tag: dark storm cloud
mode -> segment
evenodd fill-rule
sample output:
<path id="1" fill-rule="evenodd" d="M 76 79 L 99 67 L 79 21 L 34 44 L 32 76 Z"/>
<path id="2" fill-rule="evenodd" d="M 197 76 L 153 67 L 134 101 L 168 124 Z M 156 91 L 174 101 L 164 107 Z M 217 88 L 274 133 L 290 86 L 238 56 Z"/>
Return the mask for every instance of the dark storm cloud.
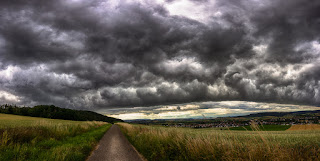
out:
<path id="1" fill-rule="evenodd" d="M 41 1 L 35 0 L 27 1 L 0 1 L 0 90 L 16 96 L 9 101 L 16 100 L 17 104 L 31 105 L 38 104 L 52 104 L 72 108 L 98 108 L 143 106 L 204 101 L 235 100 L 263 101 L 310 104 L 320 105 L 319 69 L 320 51 L 319 37 L 320 17 L 319 13 L 320 3 L 312 0 L 303 6 L 300 1 L 252 1 L 248 0 L 238 1 L 216 1 L 214 5 L 208 1 L 189 1 L 194 4 L 207 6 L 203 14 L 213 13 L 203 21 L 182 15 L 172 15 L 166 6 L 177 2 L 172 0 L 160 5 L 149 1 L 142 2 L 93 0 L 95 1 Z M 2 96 L 1 102 L 5 103 L 8 99 Z"/>
<path id="2" fill-rule="evenodd" d="M 299 44 L 315 40 L 319 42 L 319 32 L 318 28 L 320 27 L 320 14 L 319 10 L 320 6 L 320 2 L 316 0 L 308 1 L 308 3 L 299 0 L 283 1 L 275 0 L 277 1 L 258 1 L 242 0 L 240 1 L 219 1 L 219 5 L 232 8 L 236 8 L 236 10 L 228 11 L 226 14 L 232 17 L 237 13 L 241 13 L 245 12 L 250 19 L 250 21 L 255 27 L 253 34 L 256 39 L 263 41 L 270 41 L 268 48 L 268 53 L 266 61 L 282 63 L 296 63 L 306 61 L 314 57 L 311 55 L 306 55 L 306 50 L 298 51 L 294 50 Z"/>
<path id="3" fill-rule="evenodd" d="M 255 34 L 260 37 L 264 37 L 267 35 L 271 35 L 272 43 L 269 44 L 268 50 L 270 54 L 268 60 L 272 61 L 287 62 L 291 62 L 295 63 L 303 61 L 309 61 L 308 59 L 313 58 L 309 55 L 303 54 L 307 51 L 295 51 L 294 48 L 301 43 L 315 40 L 319 41 L 319 32 L 318 28 L 320 27 L 320 15 L 319 11 L 320 3 L 319 1 L 311 1 L 307 3 L 303 3 L 302 1 L 291 1 L 287 3 L 283 1 L 275 1 L 270 8 L 264 9 L 260 12 L 260 15 L 254 16 L 253 21 L 259 29 Z M 273 12 L 268 12 L 271 8 Z M 263 11 L 265 13 L 262 16 Z"/>

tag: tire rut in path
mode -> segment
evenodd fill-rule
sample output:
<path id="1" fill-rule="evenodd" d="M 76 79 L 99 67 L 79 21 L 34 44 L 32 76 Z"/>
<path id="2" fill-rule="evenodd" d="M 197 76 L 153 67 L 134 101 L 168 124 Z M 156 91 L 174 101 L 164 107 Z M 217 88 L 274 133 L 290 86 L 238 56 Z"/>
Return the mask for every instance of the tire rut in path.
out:
<path id="1" fill-rule="evenodd" d="M 99 142 L 97 148 L 93 152 L 88 158 L 87 161 L 142 161 L 144 160 L 130 143 L 121 131 L 118 125 L 112 125 L 112 126 L 105 134 Z"/>

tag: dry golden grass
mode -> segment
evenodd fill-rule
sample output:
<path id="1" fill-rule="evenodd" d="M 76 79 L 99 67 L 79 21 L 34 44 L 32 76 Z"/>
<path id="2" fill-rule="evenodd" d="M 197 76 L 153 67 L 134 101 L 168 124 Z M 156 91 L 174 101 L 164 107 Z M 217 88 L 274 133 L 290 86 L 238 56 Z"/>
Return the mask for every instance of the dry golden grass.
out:
<path id="1" fill-rule="evenodd" d="M 167 127 L 151 126 L 135 125 L 120 123 L 121 128 L 127 136 L 129 140 L 137 149 L 141 153 L 149 160 L 320 160 L 320 131 L 237 131 L 221 130 L 197 129 L 179 128 Z M 257 125 L 253 125 L 252 129 L 257 129 Z"/>
<path id="2" fill-rule="evenodd" d="M 303 130 L 320 130 L 320 124 L 306 124 L 304 125 L 293 125 L 286 131 L 290 131 Z"/>

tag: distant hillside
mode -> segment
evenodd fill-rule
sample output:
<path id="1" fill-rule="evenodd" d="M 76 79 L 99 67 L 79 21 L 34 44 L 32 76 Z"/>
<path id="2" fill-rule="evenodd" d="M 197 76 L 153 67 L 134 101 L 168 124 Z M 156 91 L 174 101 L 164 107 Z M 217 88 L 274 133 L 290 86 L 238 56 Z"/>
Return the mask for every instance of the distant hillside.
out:
<path id="1" fill-rule="evenodd" d="M 251 114 L 243 116 L 237 116 L 240 117 L 246 117 L 244 118 L 251 117 L 262 117 L 269 116 L 282 117 L 288 115 L 306 115 L 306 114 L 308 115 L 318 113 L 320 113 L 320 110 L 317 110 L 313 111 L 304 111 L 288 112 L 267 112 L 259 113 Z"/>
<path id="2" fill-rule="evenodd" d="M 0 113 L 11 114 L 27 116 L 39 117 L 55 119 L 73 120 L 78 121 L 102 121 L 111 123 L 118 122 L 122 122 L 122 120 L 110 117 L 105 116 L 92 111 L 87 111 L 68 109 L 57 107 L 53 105 L 40 105 L 32 107 L 21 107 L 9 105 L 1 105 L 0 108 Z"/>

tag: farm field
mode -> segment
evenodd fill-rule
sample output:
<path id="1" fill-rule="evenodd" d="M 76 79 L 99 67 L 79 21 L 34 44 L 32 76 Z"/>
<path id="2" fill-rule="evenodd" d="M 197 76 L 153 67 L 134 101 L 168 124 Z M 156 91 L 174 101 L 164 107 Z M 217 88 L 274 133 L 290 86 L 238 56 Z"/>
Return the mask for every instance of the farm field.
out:
<path id="1" fill-rule="evenodd" d="M 0 160 L 60 160 L 85 160 L 91 151 L 106 131 L 110 128 L 111 124 L 103 122 L 89 121 L 73 121 L 53 119 L 38 118 L 5 114 L 0 114 Z"/>
<path id="2" fill-rule="evenodd" d="M 320 160 L 320 130 L 300 130 L 294 131 L 285 130 L 291 127 L 286 127 L 282 129 L 287 131 L 263 131 L 259 130 L 249 131 L 227 130 L 219 130 L 212 128 L 202 129 L 180 128 L 155 126 L 137 125 L 118 123 L 129 140 L 137 150 L 149 160 Z M 252 129 L 256 129 L 260 127 L 252 127 Z"/>
<path id="3" fill-rule="evenodd" d="M 294 125 L 289 128 L 288 131 L 295 131 L 300 130 L 298 131 L 303 130 L 320 130 L 320 124 L 307 124 L 303 125 Z"/>

